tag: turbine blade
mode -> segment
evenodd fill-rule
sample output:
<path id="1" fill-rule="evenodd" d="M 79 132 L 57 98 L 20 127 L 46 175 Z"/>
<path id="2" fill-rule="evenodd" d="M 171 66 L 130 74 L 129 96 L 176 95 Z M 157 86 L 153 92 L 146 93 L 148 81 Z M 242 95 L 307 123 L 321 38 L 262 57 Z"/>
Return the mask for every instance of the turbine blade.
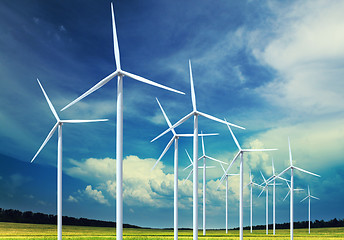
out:
<path id="1" fill-rule="evenodd" d="M 50 109 L 58 122 L 60 120 L 58 115 L 57 115 L 56 111 L 51 102 L 45 91 L 38 78 L 37 77 L 37 81 L 45 97 Z"/>
<path id="2" fill-rule="evenodd" d="M 187 155 L 191 163 L 192 165 L 193 163 L 193 162 L 191 158 L 186 149 L 185 150 Z"/>
<path id="3" fill-rule="evenodd" d="M 87 96 L 100 88 L 112 79 L 118 74 L 118 71 L 115 71 L 100 81 L 95 85 L 83 94 L 76 99 L 60 110 L 61 111 L 63 111 L 76 103 Z"/>
<path id="4" fill-rule="evenodd" d="M 228 165 L 228 163 L 221 161 L 211 157 L 207 156 L 204 156 L 207 158 L 213 161 L 218 161 L 216 162 L 222 163 Z"/>
<path id="5" fill-rule="evenodd" d="M 192 137 L 195 135 L 193 134 L 176 134 L 177 136 L 182 137 Z M 212 134 L 198 134 L 199 137 L 204 136 L 213 136 L 220 135 L 218 133 L 214 133 Z"/>
<path id="6" fill-rule="evenodd" d="M 186 179 L 187 181 L 193 172 L 193 170 L 192 168 L 188 176 L 187 177 L 184 181 L 185 183 L 186 181 Z"/>
<path id="7" fill-rule="evenodd" d="M 309 186 L 308 184 L 308 195 L 310 195 L 310 191 Z"/>
<path id="8" fill-rule="evenodd" d="M 153 170 L 155 168 L 158 163 L 162 158 L 168 150 L 172 144 L 175 138 L 174 136 L 173 136 L 167 145 L 158 159 L 151 170 Z"/>
<path id="9" fill-rule="evenodd" d="M 114 54 L 115 58 L 116 66 L 118 70 L 121 69 L 120 62 L 120 56 L 118 42 L 117 34 L 116 29 L 115 18 L 113 4 L 112 2 L 111 4 L 112 20 L 113 36 L 114 50 Z"/>
<path id="10" fill-rule="evenodd" d="M 215 168 L 215 166 L 206 166 L 206 170 L 208 168 Z"/>
<path id="11" fill-rule="evenodd" d="M 189 65 L 190 79 L 191 89 L 191 93 L 192 101 L 193 111 L 197 111 L 196 106 L 196 100 L 194 86 L 193 78 L 192 73 L 191 61 L 189 58 Z"/>
<path id="12" fill-rule="evenodd" d="M 313 196 L 309 196 L 312 198 L 318 200 L 319 200 L 321 199 Z"/>
<path id="13" fill-rule="evenodd" d="M 215 121 L 228 125 L 230 125 L 237 128 L 244 129 L 246 129 L 242 127 L 228 122 L 212 116 L 208 114 L 206 114 L 202 112 L 197 111 L 198 114 L 211 120 Z"/>
<path id="14" fill-rule="evenodd" d="M 41 146 L 37 152 L 32 159 L 31 162 L 32 163 L 40 152 L 44 147 L 46 144 L 50 139 L 54 133 L 57 128 L 59 123 L 57 122 L 53 127 L 46 138 Z"/>
<path id="15" fill-rule="evenodd" d="M 279 174 L 275 177 L 278 178 L 291 168 L 291 166 L 289 167 L 284 170 Z"/>
<path id="16" fill-rule="evenodd" d="M 172 127 L 172 125 L 165 112 L 163 108 L 158 99 L 157 97 L 156 100 L 160 108 L 167 123 L 169 127 Z M 171 131 L 172 131 L 175 136 L 176 134 L 176 133 L 174 129 L 171 129 Z"/>
<path id="17" fill-rule="evenodd" d="M 297 167 L 293 166 L 293 168 L 294 168 L 305 173 L 319 177 L 322 177 L 320 175 L 307 171 Z"/>
<path id="18" fill-rule="evenodd" d="M 232 136 L 233 140 L 234 140 L 236 145 L 237 145 L 238 149 L 241 150 L 241 147 L 238 142 L 236 138 L 229 125 L 227 125 L 228 128 Z M 227 122 L 226 118 L 225 121 Z"/>
<path id="19" fill-rule="evenodd" d="M 242 149 L 242 151 L 247 152 L 258 152 L 271 151 L 275 151 L 279 149 Z"/>
<path id="20" fill-rule="evenodd" d="M 290 182 L 290 180 L 288 180 L 282 177 L 278 177 L 278 178 L 287 182 Z M 276 178 L 277 178 L 277 177 L 276 176 Z"/>
<path id="21" fill-rule="evenodd" d="M 185 95 L 186 94 L 182 92 L 169 87 L 163 85 L 152 81 L 147 79 L 131 73 L 121 70 L 121 73 L 135 80 L 151 85 L 157 87 L 174 92 Z"/>
<path id="22" fill-rule="evenodd" d="M 265 183 L 267 182 L 262 172 L 260 171 L 262 177 Z"/>
<path id="23" fill-rule="evenodd" d="M 310 196 L 306 196 L 305 198 L 300 201 L 301 202 L 302 202 L 308 198 Z"/>
<path id="24" fill-rule="evenodd" d="M 62 120 L 59 122 L 66 123 L 84 123 L 99 122 L 104 122 L 110 120 L 108 119 L 96 119 L 94 120 Z"/>
<path id="25" fill-rule="evenodd" d="M 171 127 L 166 130 L 162 133 L 152 140 L 150 141 L 152 142 L 156 140 L 167 133 L 168 132 L 175 128 L 184 122 L 194 114 L 195 113 L 191 112 L 181 119 Z"/>
<path id="26" fill-rule="evenodd" d="M 258 196 L 258 198 L 261 196 L 264 191 L 266 187 L 264 187 Z"/>
<path id="27" fill-rule="evenodd" d="M 289 195 L 290 193 L 290 189 L 287 194 L 283 200 L 284 202 L 285 200 Z"/>
<path id="28" fill-rule="evenodd" d="M 221 176 L 220 182 L 218 187 L 219 189 L 219 187 L 222 183 L 224 179 L 224 178 L 228 173 L 231 167 L 239 155 L 240 154 L 240 150 L 235 156 L 230 164 L 222 177 Z"/>
<path id="29" fill-rule="evenodd" d="M 221 162 L 220 163 L 222 170 L 223 168 L 224 173 L 226 173 L 226 171 Z"/>
<path id="30" fill-rule="evenodd" d="M 192 162 L 191 164 L 184 168 L 183 171 L 184 171 L 190 167 L 194 165 L 193 164 Z"/>
<path id="31" fill-rule="evenodd" d="M 204 140 L 203 136 L 201 136 L 202 146 L 203 155 L 205 155 L 205 149 L 204 144 Z M 203 134 L 202 130 L 201 133 L 202 134 Z"/>

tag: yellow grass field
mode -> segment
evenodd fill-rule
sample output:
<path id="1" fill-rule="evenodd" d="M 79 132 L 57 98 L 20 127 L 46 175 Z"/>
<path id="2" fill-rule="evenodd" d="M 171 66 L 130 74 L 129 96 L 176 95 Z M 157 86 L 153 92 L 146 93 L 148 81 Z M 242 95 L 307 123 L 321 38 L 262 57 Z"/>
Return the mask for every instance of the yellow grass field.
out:
<path id="1" fill-rule="evenodd" d="M 56 225 L 10 223 L 0 222 L 0 239 L 48 239 L 46 240 L 56 239 Z M 92 227 L 70 226 L 63 226 L 63 239 L 71 239 L 75 240 L 80 239 L 103 239 L 115 239 L 115 228 Z M 308 233 L 308 229 L 295 229 L 294 239 L 310 239 L 317 240 L 324 239 L 328 240 L 335 239 L 337 240 L 344 239 L 344 228 L 322 228 L 318 229 L 312 229 L 310 236 Z M 141 239 L 155 240 L 166 239 L 173 239 L 173 230 L 131 229 L 124 229 L 124 239 L 136 240 Z M 276 230 L 276 235 L 273 237 L 272 232 L 267 236 L 264 230 L 255 230 L 252 234 L 248 231 L 244 231 L 244 239 L 251 240 L 255 239 L 264 240 L 286 240 L 290 239 L 289 234 L 289 230 Z M 229 234 L 225 234 L 225 230 L 207 230 L 207 237 L 203 237 L 201 230 L 199 233 L 199 239 L 209 240 L 230 239 L 238 239 L 238 231 L 229 231 Z M 192 230 L 179 230 L 179 239 L 192 239 Z"/>

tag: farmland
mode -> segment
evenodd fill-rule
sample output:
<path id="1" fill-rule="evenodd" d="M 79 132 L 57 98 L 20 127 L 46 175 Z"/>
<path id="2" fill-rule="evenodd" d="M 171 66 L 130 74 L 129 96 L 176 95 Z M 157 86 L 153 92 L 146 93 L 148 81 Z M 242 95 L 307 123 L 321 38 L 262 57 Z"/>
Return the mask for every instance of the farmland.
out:
<path id="1" fill-rule="evenodd" d="M 56 225 L 38 224 L 32 224 L 12 223 L 0 222 L 0 239 L 52 239 L 56 239 Z M 65 226 L 63 226 L 63 239 L 71 239 L 75 240 L 80 239 L 115 239 L 115 228 L 97 227 Z M 307 229 L 296 229 L 294 237 L 296 239 L 312 239 L 317 240 L 324 239 L 328 240 L 333 239 L 344 239 L 344 228 L 319 228 L 317 229 L 312 229 L 312 233 L 309 235 Z M 124 239 L 136 240 L 141 239 L 155 240 L 164 239 L 173 239 L 173 230 L 143 229 L 124 229 Z M 276 231 L 276 236 L 271 235 L 267 236 L 265 234 L 265 230 L 255 230 L 252 234 L 248 231 L 244 231 L 244 238 L 248 239 L 271 240 L 269 239 L 285 240 L 289 239 L 289 230 L 287 229 Z M 238 239 L 238 231 L 230 230 L 226 235 L 224 230 L 207 230 L 207 237 L 203 237 L 200 230 L 199 238 L 212 240 L 219 239 Z M 179 230 L 179 239 L 192 239 L 192 230 Z"/>

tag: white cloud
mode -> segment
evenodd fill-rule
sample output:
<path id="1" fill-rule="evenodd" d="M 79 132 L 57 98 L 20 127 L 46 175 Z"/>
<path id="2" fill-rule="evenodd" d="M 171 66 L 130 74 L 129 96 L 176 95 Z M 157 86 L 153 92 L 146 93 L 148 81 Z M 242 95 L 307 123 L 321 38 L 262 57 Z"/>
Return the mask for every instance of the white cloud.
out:
<path id="1" fill-rule="evenodd" d="M 98 202 L 102 204 L 109 205 L 110 205 L 107 199 L 105 199 L 103 194 L 102 191 L 96 190 L 97 189 L 92 189 L 92 187 L 93 186 L 89 185 L 85 188 L 84 192 L 86 195 Z"/>
<path id="2" fill-rule="evenodd" d="M 71 195 L 70 194 L 67 200 L 67 201 L 76 203 L 79 202 L 77 198 L 76 198 Z"/>
<path id="3" fill-rule="evenodd" d="M 305 114 L 318 115 L 330 113 L 336 113 L 344 110 L 344 105 L 340 103 L 344 102 L 344 95 L 342 91 L 344 84 L 342 77 L 344 73 L 344 68 L 341 63 L 344 59 L 344 32 L 341 30 L 344 29 L 344 2 L 336 1 L 297 1 L 294 5 L 281 9 L 280 6 L 272 6 L 272 11 L 277 12 L 276 21 L 267 28 L 258 30 L 254 33 L 257 38 L 255 43 L 251 46 L 254 54 L 261 63 L 270 67 L 277 71 L 276 79 L 268 84 L 257 89 L 257 92 L 267 99 L 271 104 L 298 111 L 298 114 L 304 117 Z M 265 46 L 257 42 L 264 40 Z M 270 38 L 266 37 L 270 34 Z"/>

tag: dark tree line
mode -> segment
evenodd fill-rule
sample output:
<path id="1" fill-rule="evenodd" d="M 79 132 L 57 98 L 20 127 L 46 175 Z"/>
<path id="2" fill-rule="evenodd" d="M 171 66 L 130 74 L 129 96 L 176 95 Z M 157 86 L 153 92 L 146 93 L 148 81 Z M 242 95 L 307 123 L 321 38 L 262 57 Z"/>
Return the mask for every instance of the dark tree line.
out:
<path id="1" fill-rule="evenodd" d="M 34 213 L 30 211 L 22 212 L 18 210 L 10 209 L 5 210 L 5 209 L 0 208 L 0 222 L 8 222 L 23 223 L 46 224 L 52 224 L 57 225 L 57 216 L 52 214 Z M 78 218 L 63 216 L 62 219 L 63 225 L 85 226 L 106 227 L 116 227 L 116 222 L 106 221 L 95 220 L 84 218 Z M 123 224 L 123 227 L 128 228 L 138 228 L 140 227 L 128 224 Z"/>
<path id="2" fill-rule="evenodd" d="M 311 221 L 311 228 L 318 228 L 337 227 L 344 227 L 344 219 L 338 219 L 334 218 L 334 219 L 328 221 L 320 220 Z M 294 228 L 308 228 L 308 221 L 300 221 L 298 222 L 294 222 Z M 290 224 L 289 222 L 287 223 L 280 224 L 276 223 L 276 229 L 288 229 L 290 228 Z M 253 229 L 266 229 L 266 225 L 256 225 L 258 226 L 254 226 Z M 271 224 L 269 224 L 269 229 L 273 229 L 273 225 Z M 247 226 L 243 228 L 247 230 L 251 228 L 248 226 Z M 237 229 L 239 228 L 234 228 Z"/>

